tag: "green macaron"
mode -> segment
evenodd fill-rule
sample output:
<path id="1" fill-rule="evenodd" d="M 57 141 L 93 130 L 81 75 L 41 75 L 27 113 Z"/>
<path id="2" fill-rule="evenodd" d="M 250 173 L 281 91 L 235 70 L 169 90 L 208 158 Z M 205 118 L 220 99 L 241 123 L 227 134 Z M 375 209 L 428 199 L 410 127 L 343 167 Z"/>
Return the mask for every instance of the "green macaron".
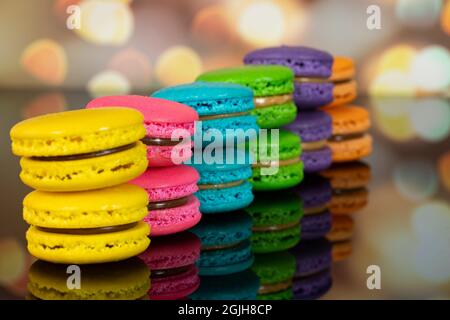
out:
<path id="1" fill-rule="evenodd" d="M 255 108 L 251 113 L 257 117 L 257 123 L 260 128 L 278 128 L 288 124 L 294 121 L 297 113 L 297 109 L 292 99 L 292 95 L 294 90 L 294 76 L 292 70 L 283 66 L 271 65 L 263 66 L 249 65 L 240 67 L 219 69 L 202 74 L 197 79 L 197 81 L 217 82 L 225 82 L 234 83 L 246 86 L 252 89 L 254 96 Z"/>
<path id="2" fill-rule="evenodd" d="M 260 136 L 256 142 L 256 148 L 249 146 L 257 160 L 253 167 L 252 177 L 248 180 L 252 183 L 254 191 L 264 191 L 279 190 L 293 187 L 299 184 L 303 178 L 303 163 L 300 158 L 301 154 L 301 140 L 299 136 L 286 130 L 280 128 L 277 140 L 271 131 L 267 136 L 267 139 L 264 139 Z"/>
<path id="3" fill-rule="evenodd" d="M 266 254 L 259 254 L 255 256 L 255 261 L 252 267 L 252 271 L 257 275 L 260 280 L 260 286 L 257 298 L 259 300 L 287 300 L 292 299 L 292 280 L 294 276 L 296 267 L 296 261 L 294 256 L 286 250 L 281 252 Z"/>
<path id="4" fill-rule="evenodd" d="M 300 236 L 301 230 L 300 225 L 300 221 L 303 216 L 303 206 L 300 198 L 291 190 L 287 191 L 267 193 L 256 193 L 254 202 L 244 210 L 252 217 L 253 223 L 253 233 L 251 239 L 253 252 L 260 253 L 278 252 L 292 248 L 300 241 Z"/>

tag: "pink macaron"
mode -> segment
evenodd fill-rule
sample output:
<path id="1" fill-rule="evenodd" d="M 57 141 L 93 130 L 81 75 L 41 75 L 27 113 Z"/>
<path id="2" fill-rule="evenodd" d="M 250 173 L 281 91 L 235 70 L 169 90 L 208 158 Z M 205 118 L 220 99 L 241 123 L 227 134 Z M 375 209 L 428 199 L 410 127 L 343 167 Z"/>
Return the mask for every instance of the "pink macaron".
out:
<path id="1" fill-rule="evenodd" d="M 148 249 L 139 256 L 147 265 L 151 271 L 151 280 L 152 284 L 149 293 L 150 299 L 157 300 L 168 299 L 166 300 L 182 299 L 193 293 L 199 287 L 200 281 L 197 268 L 195 264 L 200 255 L 201 245 L 200 239 L 194 234 L 186 231 L 178 234 L 153 239 Z"/>
<path id="2" fill-rule="evenodd" d="M 199 118 L 197 112 L 192 108 L 186 105 L 175 102 L 162 99 L 135 95 L 127 95 L 123 96 L 109 96 L 97 98 L 89 102 L 85 108 L 92 108 L 118 106 L 132 108 L 141 112 L 144 117 L 144 122 L 147 132 L 146 137 L 142 140 L 147 146 L 147 153 L 150 167 L 155 167 L 170 166 L 174 164 L 179 164 L 191 157 L 192 153 L 192 142 L 185 139 L 194 135 L 195 127 L 195 123 Z"/>
<path id="3" fill-rule="evenodd" d="M 184 165 L 155 168 L 150 168 L 140 176 L 130 182 L 142 187 L 148 192 L 149 198 L 149 211 L 147 216 L 143 220 L 151 225 L 151 236 L 158 236 L 171 234 L 185 230 L 192 227 L 198 223 L 201 217 L 199 209 L 200 204 L 197 198 L 193 194 L 198 190 L 197 183 L 199 179 L 199 174 L 194 168 Z"/>

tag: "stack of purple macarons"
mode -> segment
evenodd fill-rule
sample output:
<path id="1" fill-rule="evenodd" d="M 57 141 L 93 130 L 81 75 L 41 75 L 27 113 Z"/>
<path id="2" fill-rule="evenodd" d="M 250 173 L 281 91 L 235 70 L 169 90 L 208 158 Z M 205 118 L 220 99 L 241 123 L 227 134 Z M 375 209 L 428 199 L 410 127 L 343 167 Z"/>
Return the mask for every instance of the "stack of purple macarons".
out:
<path id="1" fill-rule="evenodd" d="M 331 165 L 332 159 L 331 151 L 327 145 L 327 140 L 332 134 L 332 121 L 329 115 L 318 109 L 322 106 L 329 104 L 333 99 L 333 84 L 325 80 L 330 77 L 332 72 L 333 56 L 327 52 L 306 47 L 296 46 L 281 46 L 261 49 L 248 53 L 244 58 L 244 64 L 274 64 L 286 66 L 293 70 L 295 77 L 295 82 L 294 101 L 298 109 L 297 119 L 285 128 L 297 134 L 302 138 L 302 158 L 304 165 L 304 173 L 310 173 L 318 172 L 327 168 Z"/>

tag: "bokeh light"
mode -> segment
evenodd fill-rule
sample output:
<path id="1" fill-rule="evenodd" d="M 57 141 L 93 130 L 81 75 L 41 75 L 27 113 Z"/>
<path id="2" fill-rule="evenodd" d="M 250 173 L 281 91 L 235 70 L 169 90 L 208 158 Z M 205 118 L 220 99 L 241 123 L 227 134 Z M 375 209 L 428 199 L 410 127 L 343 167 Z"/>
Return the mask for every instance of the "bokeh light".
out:
<path id="1" fill-rule="evenodd" d="M 19 279 L 25 270 L 26 256 L 24 249 L 15 239 L 9 238 L 0 239 L 0 284 L 5 285 L 11 284 Z"/>
<path id="2" fill-rule="evenodd" d="M 405 44 L 400 44 L 392 47 L 388 49 L 382 54 L 378 63 L 377 69 L 378 73 L 382 73 L 386 71 L 397 70 L 405 73 L 409 72 L 413 60 L 418 51 L 415 48 L 409 45 Z"/>
<path id="3" fill-rule="evenodd" d="M 444 32 L 446 32 L 450 37 L 450 1 L 447 0 L 441 14 L 441 26 Z"/>
<path id="4" fill-rule="evenodd" d="M 450 54 L 447 49 L 441 46 L 430 46 L 420 51 L 414 60 L 411 67 L 411 75 L 414 83 L 421 89 L 427 91 L 440 91 L 450 87 Z"/>
<path id="5" fill-rule="evenodd" d="M 96 97 L 104 96 L 109 95 L 125 95 L 130 92 L 131 88 L 129 81 L 120 73 L 116 71 L 110 70 L 106 70 L 97 74 L 89 81 L 87 85 L 87 89 L 91 96 Z"/>
<path id="6" fill-rule="evenodd" d="M 96 44 L 105 45 L 121 45 L 128 41 L 133 32 L 134 26 L 134 18 L 129 6 L 125 1 L 113 0 L 85 0 L 80 3 L 81 17 L 81 25 L 80 29 L 75 29 L 76 33 L 85 40 Z"/>
<path id="7" fill-rule="evenodd" d="M 50 113 L 60 112 L 65 110 L 67 104 L 64 95 L 56 92 L 51 93 L 44 93 L 37 96 L 27 103 L 26 102 L 22 108 L 22 119 L 26 119 Z"/>
<path id="8" fill-rule="evenodd" d="M 370 85 L 369 90 L 370 95 L 377 96 L 413 96 L 415 93 L 415 89 L 412 81 L 407 73 L 396 70 L 391 70 L 378 75 L 375 78 Z"/>
<path id="9" fill-rule="evenodd" d="M 60 44 L 53 40 L 49 39 L 39 39 L 29 44 L 22 53 L 21 62 L 23 69 L 37 79 L 46 84 L 53 85 L 59 85 L 63 83 L 65 79 L 67 71 L 67 60 L 65 50 Z"/>
<path id="10" fill-rule="evenodd" d="M 243 39 L 255 45 L 267 45 L 278 44 L 282 40 L 286 26 L 282 10 L 277 4 L 270 1 L 254 1 L 249 4 L 239 13 L 238 20 L 238 30 Z"/>
<path id="11" fill-rule="evenodd" d="M 374 123 L 384 136 L 392 140 L 399 142 L 405 142 L 415 138 L 415 132 L 410 120 L 410 110 L 411 108 L 409 99 L 397 98 L 373 98 L 371 104 L 374 110 L 373 115 Z"/>
<path id="12" fill-rule="evenodd" d="M 415 267 L 418 273 L 427 280 L 438 283 L 445 282 L 450 280 L 450 223 L 450 206 L 445 202 L 436 200 L 422 205 L 414 210 L 412 218 L 412 226 L 418 241 L 418 246 L 416 249 Z"/>
<path id="13" fill-rule="evenodd" d="M 450 150 L 449 150 L 439 158 L 438 163 L 438 168 L 439 176 L 442 182 L 442 183 L 449 193 L 450 193 Z"/>
<path id="14" fill-rule="evenodd" d="M 418 136 L 426 141 L 433 142 L 438 142 L 444 139 L 449 135 L 450 129 L 450 101 L 447 99 L 430 98 L 428 99 L 421 99 L 414 102 L 411 107 L 411 122 Z"/>
<path id="15" fill-rule="evenodd" d="M 433 25 L 438 21 L 440 12 L 442 5 L 442 0 L 396 0 L 396 15 L 403 24 L 408 26 L 417 27 L 429 27 Z"/>
<path id="16" fill-rule="evenodd" d="M 431 161 L 416 159 L 411 160 L 407 160 L 398 164 L 394 169 L 393 174 L 393 180 L 397 190 L 405 198 L 415 201 L 421 201 L 429 198 L 436 193 L 438 186 L 438 180 L 434 165 Z"/>
<path id="17" fill-rule="evenodd" d="M 191 48 L 183 46 L 175 46 L 167 49 L 158 57 L 155 68 L 156 77 L 160 83 L 165 86 L 175 85 L 177 84 L 193 82 L 197 76 L 202 72 L 202 63 L 198 54 Z"/>
<path id="18" fill-rule="evenodd" d="M 126 77 L 134 88 L 142 89 L 148 87 L 150 83 L 151 79 L 151 73 L 152 71 L 149 59 L 145 54 L 137 50 L 132 48 L 128 48 L 120 51 L 114 55 L 111 59 L 108 64 L 109 69 L 117 71 Z"/>
<path id="19" fill-rule="evenodd" d="M 220 4 L 215 4 L 201 9 L 195 16 L 192 23 L 191 29 L 194 39 L 204 44 L 212 47 L 219 46 L 226 46 L 234 39 L 234 35 L 231 29 L 231 23 L 225 7 Z"/>

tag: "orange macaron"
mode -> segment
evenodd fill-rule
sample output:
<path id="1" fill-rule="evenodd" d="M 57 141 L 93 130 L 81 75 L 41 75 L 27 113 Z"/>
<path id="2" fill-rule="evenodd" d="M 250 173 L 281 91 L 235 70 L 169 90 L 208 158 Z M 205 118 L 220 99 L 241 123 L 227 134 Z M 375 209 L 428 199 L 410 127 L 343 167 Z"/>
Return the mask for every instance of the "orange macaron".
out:
<path id="1" fill-rule="evenodd" d="M 338 106 L 350 103 L 356 98 L 357 94 L 357 84 L 354 78 L 355 74 L 355 66 L 353 61 L 351 58 L 340 56 L 335 56 L 333 62 L 332 69 L 332 73 L 328 80 L 333 83 L 333 101 L 327 105 L 329 107 Z"/>
<path id="2" fill-rule="evenodd" d="M 333 162 L 344 162 L 357 160 L 368 156 L 372 151 L 372 139 L 371 135 L 367 133 L 371 125 L 369 114 L 367 110 L 361 107 L 350 105 L 352 106 L 341 106 L 324 108 L 324 111 L 328 113 L 332 119 L 332 135 L 328 140 L 328 145 L 332 151 L 332 158 Z"/>

